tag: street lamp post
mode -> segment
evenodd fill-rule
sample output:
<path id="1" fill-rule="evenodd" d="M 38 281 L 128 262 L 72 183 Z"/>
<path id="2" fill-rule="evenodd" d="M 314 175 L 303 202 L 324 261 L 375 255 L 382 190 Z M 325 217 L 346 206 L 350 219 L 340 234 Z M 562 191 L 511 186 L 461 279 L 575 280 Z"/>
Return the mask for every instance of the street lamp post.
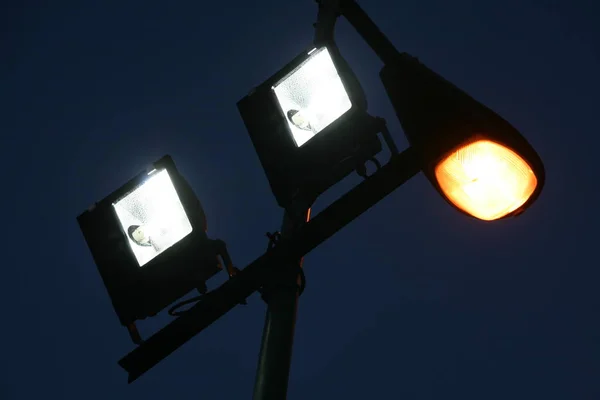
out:
<path id="1" fill-rule="evenodd" d="M 255 382 L 254 393 L 254 399 L 282 399 L 286 397 L 292 353 L 295 326 L 298 304 L 298 300 L 303 285 L 302 258 L 295 258 L 285 263 L 269 277 L 268 282 L 262 287 L 262 295 L 267 305 L 267 310 Z M 298 214 L 292 215 L 285 213 L 282 224 L 281 233 L 281 239 L 291 238 L 310 218 L 310 210 L 303 209 Z"/>
<path id="2" fill-rule="evenodd" d="M 285 211 L 281 232 L 271 236 L 268 251 L 240 271 L 234 268 L 222 241 L 207 239 L 204 211 L 168 157 L 77 218 L 123 325 L 127 326 L 137 347 L 119 361 L 132 382 L 257 290 L 268 304 L 254 390 L 254 400 L 286 399 L 298 300 L 305 284 L 301 261 L 304 256 L 421 171 L 442 197 L 458 211 L 481 220 L 490 221 L 519 215 L 538 198 L 546 180 L 542 161 L 524 137 L 505 120 L 405 52 L 400 54 L 354 0 L 320 0 L 314 45 L 238 102 L 238 107 L 277 202 Z M 358 80 L 334 44 L 334 28 L 338 16 L 344 16 L 384 63 L 380 76 L 410 146 L 401 152 L 397 149 L 383 119 L 368 115 L 366 98 Z M 188 310 L 146 340 L 142 340 L 133 322 L 156 313 L 195 287 L 203 294 Z M 320 194 L 355 170 L 364 180 L 311 219 L 310 207 Z M 207 292 L 205 281 L 222 269 L 220 258 L 226 266 L 230 279 L 219 287 Z M 392 154 L 383 167 L 375 157 L 382 149 L 379 133 Z M 378 169 L 367 176 L 365 163 L 372 160 Z M 145 193 L 161 182 L 161 189 Z M 162 234 L 163 243 L 161 248 L 157 240 Z M 164 268 L 170 262 L 175 268 Z"/>

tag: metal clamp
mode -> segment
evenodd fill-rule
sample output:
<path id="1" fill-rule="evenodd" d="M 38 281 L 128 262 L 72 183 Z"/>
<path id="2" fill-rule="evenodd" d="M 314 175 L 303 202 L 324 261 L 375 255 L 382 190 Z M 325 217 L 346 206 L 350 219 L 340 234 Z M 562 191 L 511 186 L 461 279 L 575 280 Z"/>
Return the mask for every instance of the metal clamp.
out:
<path id="1" fill-rule="evenodd" d="M 273 251 L 280 241 L 282 236 L 281 232 L 277 231 L 272 233 L 267 231 L 266 235 L 269 240 L 267 251 Z M 298 288 L 299 294 L 298 292 L 299 297 L 303 293 L 306 286 L 306 278 L 303 269 L 298 265 L 298 273 L 300 277 L 300 280 Z M 266 295 L 263 287 L 258 290 L 264 301 Z"/>

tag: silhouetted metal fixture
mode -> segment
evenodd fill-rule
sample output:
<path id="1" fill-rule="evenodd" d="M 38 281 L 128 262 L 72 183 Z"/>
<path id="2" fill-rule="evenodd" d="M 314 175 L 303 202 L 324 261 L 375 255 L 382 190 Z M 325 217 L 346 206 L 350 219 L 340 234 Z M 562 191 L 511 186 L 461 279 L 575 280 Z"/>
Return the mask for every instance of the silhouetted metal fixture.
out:
<path id="1" fill-rule="evenodd" d="M 206 232 L 206 218 L 201 205 L 188 184 L 179 173 L 170 157 L 165 156 L 119 189 L 101 201 L 96 203 L 78 217 L 78 221 L 121 323 L 127 327 L 135 342 L 140 341 L 134 321 L 153 315 L 195 288 L 204 291 L 205 281 L 222 269 L 221 256 L 230 273 L 233 269 L 223 241 L 208 239 Z"/>
<path id="2" fill-rule="evenodd" d="M 410 144 L 418 150 L 427 162 L 423 169 L 426 176 L 442 196 L 451 204 L 464 213 L 483 220 L 493 220 L 518 215 L 534 202 L 544 185 L 545 173 L 542 161 L 533 148 L 517 130 L 494 112 L 422 64 L 415 58 L 404 53 L 399 55 L 380 72 L 382 80 Z"/>
<path id="3" fill-rule="evenodd" d="M 469 216 L 489 221 L 520 214 L 537 199 L 544 185 L 545 171 L 539 156 L 519 132 L 506 121 L 406 53 L 399 53 L 354 0 L 320 0 L 314 45 L 237 103 L 238 107 L 278 203 L 286 210 L 281 234 L 270 235 L 269 250 L 185 312 L 170 314 L 179 316 L 118 362 L 133 381 L 257 290 L 268 305 L 254 391 L 254 400 L 280 400 L 286 398 L 298 297 L 302 289 L 301 258 L 421 171 L 452 206 Z M 217 255 L 224 257 L 231 278 L 235 273 L 222 242 L 206 238 L 206 219 L 199 203 L 168 157 L 78 218 L 123 325 L 153 314 L 194 287 L 207 290 L 203 282 L 218 271 Z M 399 153 L 383 120 L 368 115 L 363 89 L 335 46 L 333 34 L 337 17 L 344 16 L 384 63 L 380 76 L 411 146 Z M 310 206 L 317 196 L 355 169 L 364 180 L 311 219 Z M 388 162 L 382 165 L 374 156 L 382 149 L 377 133 L 381 133 L 392 154 Z M 372 161 L 378 171 L 367 175 L 365 162 Z M 162 230 L 163 224 L 169 224 L 168 234 Z M 161 206 L 149 206 L 159 199 Z"/>

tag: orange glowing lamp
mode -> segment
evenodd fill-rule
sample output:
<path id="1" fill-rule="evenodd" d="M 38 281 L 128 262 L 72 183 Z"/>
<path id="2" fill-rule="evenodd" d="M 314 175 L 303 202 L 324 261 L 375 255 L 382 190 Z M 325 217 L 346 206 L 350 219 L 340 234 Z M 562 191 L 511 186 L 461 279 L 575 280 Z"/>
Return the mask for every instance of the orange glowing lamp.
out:
<path id="1" fill-rule="evenodd" d="M 538 181 L 532 169 L 525 160 L 513 151 L 502 145 L 489 140 L 478 140 L 461 147 L 442 160 L 435 168 L 435 176 L 442 192 L 450 202 L 463 211 L 479 219 L 488 221 L 501 218 L 521 207 L 531 196 L 535 191 Z"/>

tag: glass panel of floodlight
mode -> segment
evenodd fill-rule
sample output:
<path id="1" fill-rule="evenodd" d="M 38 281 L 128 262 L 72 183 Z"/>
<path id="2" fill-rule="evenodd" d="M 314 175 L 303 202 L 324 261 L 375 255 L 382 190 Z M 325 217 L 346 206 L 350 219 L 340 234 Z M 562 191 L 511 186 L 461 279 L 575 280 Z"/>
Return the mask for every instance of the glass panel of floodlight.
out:
<path id="1" fill-rule="evenodd" d="M 293 138 L 297 146 L 301 146 L 341 116 L 351 108 L 352 104 L 327 48 L 323 48 L 310 52 L 310 57 L 296 69 L 277 84 L 273 89 L 280 106 L 286 119 Z"/>
<path id="2" fill-rule="evenodd" d="M 127 236 L 129 244 L 137 260 L 140 267 L 146 264 L 161 253 L 178 242 L 192 232 L 192 227 L 174 186 L 166 169 L 158 171 L 152 171 L 145 182 L 120 200 L 113 204 L 116 213 L 123 230 Z"/>

